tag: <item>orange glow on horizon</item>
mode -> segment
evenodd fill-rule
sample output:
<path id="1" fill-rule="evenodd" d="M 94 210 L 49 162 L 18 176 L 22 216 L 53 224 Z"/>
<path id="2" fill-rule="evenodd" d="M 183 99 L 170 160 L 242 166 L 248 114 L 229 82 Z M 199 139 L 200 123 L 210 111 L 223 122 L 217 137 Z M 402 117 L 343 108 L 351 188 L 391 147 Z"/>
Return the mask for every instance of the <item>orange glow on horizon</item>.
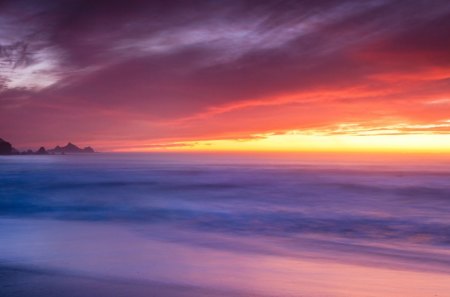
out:
<path id="1" fill-rule="evenodd" d="M 175 142 L 133 146 L 126 148 L 113 150 L 119 152 L 237 152 L 283 152 L 287 153 L 292 152 L 343 153 L 427 153 L 450 154 L 450 134 L 404 134 L 382 135 L 359 135 L 339 134 L 335 135 L 303 134 L 298 131 L 290 131 L 284 134 L 268 134 L 254 135 L 254 138 L 244 139 L 238 139 L 181 141 Z"/>

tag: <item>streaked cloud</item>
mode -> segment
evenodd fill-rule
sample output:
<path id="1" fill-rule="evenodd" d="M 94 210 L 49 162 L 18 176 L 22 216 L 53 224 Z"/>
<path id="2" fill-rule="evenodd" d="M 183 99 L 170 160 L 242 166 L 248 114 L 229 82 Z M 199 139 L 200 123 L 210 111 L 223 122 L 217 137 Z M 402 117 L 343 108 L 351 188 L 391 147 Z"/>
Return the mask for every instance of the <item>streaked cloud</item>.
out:
<path id="1" fill-rule="evenodd" d="M 449 118 L 450 111 L 447 102 L 450 92 L 450 44 L 447 37 L 450 26 L 450 7 L 446 1 L 435 1 L 431 4 L 420 1 L 404 3 L 396 1 L 230 1 L 226 3 L 203 1 L 166 3 L 162 1 L 82 1 L 68 0 L 63 2 L 41 1 L 25 1 L 5 1 L 0 8 L 0 132 L 2 137 L 25 146 L 34 145 L 38 140 L 54 144 L 69 139 L 89 142 L 96 139 L 98 147 L 124 147 L 124 142 L 171 143 L 211 139 L 250 138 L 255 136 L 290 131 L 329 131 L 333 133 L 363 134 L 386 133 L 448 133 L 444 121 Z M 29 132 L 29 124 L 17 118 L 25 118 L 40 125 L 39 131 Z M 347 123 L 357 126 L 342 127 Z"/>

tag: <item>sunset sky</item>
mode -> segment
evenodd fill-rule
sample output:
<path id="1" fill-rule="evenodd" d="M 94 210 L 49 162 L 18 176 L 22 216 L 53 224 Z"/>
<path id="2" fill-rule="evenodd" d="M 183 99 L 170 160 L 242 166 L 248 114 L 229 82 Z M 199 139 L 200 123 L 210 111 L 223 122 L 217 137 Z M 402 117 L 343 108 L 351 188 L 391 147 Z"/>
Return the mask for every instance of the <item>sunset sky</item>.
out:
<path id="1" fill-rule="evenodd" d="M 82 146 L 89 145 L 104 151 L 192 150 L 221 151 L 337 151 L 450 152 L 450 4 L 449 0 L 299 1 L 91 1 L 27 1 L 0 1 L 0 136 L 19 148 L 51 147 L 71 141 Z"/>

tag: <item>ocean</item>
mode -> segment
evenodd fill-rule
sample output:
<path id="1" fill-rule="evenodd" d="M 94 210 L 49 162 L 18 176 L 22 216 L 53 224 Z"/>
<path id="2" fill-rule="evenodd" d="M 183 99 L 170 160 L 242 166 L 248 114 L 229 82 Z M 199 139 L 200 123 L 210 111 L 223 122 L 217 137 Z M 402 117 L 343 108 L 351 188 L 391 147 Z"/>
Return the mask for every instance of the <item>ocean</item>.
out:
<path id="1" fill-rule="evenodd" d="M 367 297 L 371 296 L 398 297 L 450 296 L 450 159 L 438 156 L 407 156 L 393 157 L 341 156 L 302 154 L 285 156 L 257 154 L 96 153 L 92 154 L 36 156 L 0 156 L 0 266 L 77 277 L 100 279 L 106 283 L 125 282 L 131 287 L 143 284 L 188 287 L 246 296 Z M 0 285 L 0 296 L 13 296 L 23 283 L 4 275 Z"/>

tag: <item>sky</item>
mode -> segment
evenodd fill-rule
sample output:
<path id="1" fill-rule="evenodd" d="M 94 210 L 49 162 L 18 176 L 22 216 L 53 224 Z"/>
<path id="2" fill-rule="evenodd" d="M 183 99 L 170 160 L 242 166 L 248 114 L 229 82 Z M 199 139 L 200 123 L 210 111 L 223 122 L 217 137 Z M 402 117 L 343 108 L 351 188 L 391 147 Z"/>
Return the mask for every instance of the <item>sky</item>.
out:
<path id="1" fill-rule="evenodd" d="M 19 148 L 51 147 L 71 142 L 105 151 L 332 151 L 450 152 L 450 4 L 447 0 L 301 1 L 143 1 L 84 0 L 35 1 L 0 1 L 0 136 Z"/>

